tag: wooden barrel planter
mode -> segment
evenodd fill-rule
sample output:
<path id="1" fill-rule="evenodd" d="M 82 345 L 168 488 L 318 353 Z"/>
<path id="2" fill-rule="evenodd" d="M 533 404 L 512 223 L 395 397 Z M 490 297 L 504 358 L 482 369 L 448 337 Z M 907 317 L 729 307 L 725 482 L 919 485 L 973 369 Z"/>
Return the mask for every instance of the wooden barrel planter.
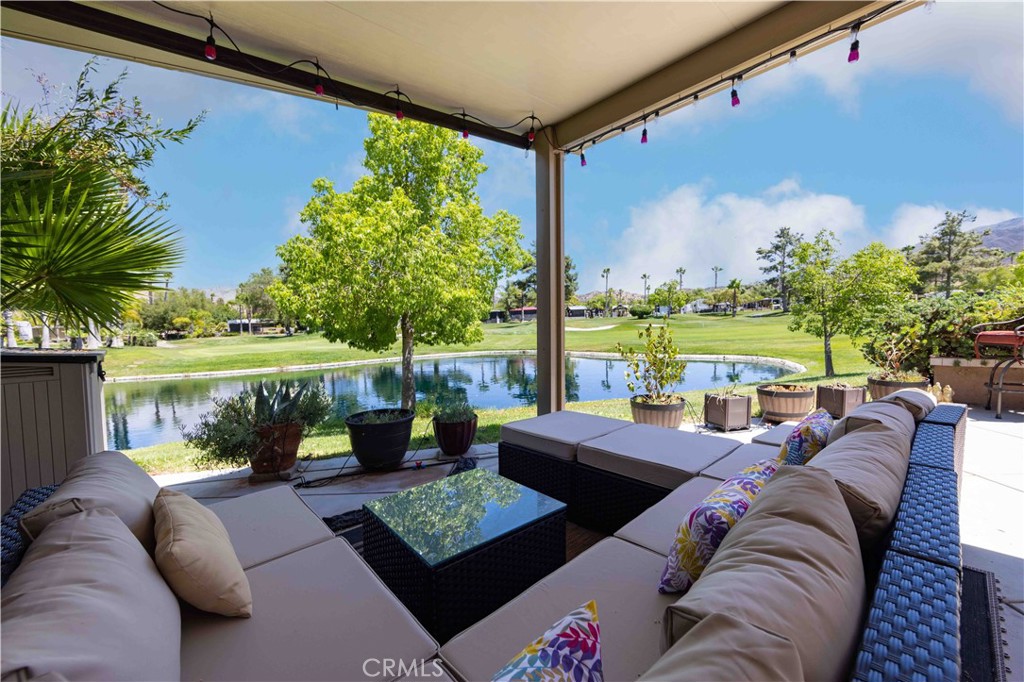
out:
<path id="1" fill-rule="evenodd" d="M 685 415 L 685 399 L 677 403 L 663 404 L 654 404 L 637 401 L 637 397 L 632 397 L 630 403 L 634 423 L 651 425 L 674 429 L 678 429 L 682 423 Z"/>
<path id="2" fill-rule="evenodd" d="M 393 469 L 400 466 L 407 452 L 411 438 L 413 422 L 415 415 L 412 410 L 385 408 L 361 412 L 350 415 L 345 420 L 353 452 L 358 462 L 366 469 Z"/>
<path id="3" fill-rule="evenodd" d="M 923 390 L 927 390 L 929 386 L 929 381 L 925 380 L 909 382 L 905 381 L 891 381 L 875 379 L 868 376 L 868 387 L 872 400 L 877 400 L 903 389 L 910 388 L 918 388 Z"/>
<path id="4" fill-rule="evenodd" d="M 783 384 L 771 384 L 757 387 L 758 400 L 762 410 L 762 419 L 766 421 L 780 422 L 803 419 L 814 408 L 815 400 L 815 391 L 812 387 Z"/>
<path id="5" fill-rule="evenodd" d="M 854 409 L 866 401 L 867 387 L 847 387 L 818 385 L 817 390 L 816 408 L 825 408 L 833 418 L 838 419 L 845 417 Z"/>

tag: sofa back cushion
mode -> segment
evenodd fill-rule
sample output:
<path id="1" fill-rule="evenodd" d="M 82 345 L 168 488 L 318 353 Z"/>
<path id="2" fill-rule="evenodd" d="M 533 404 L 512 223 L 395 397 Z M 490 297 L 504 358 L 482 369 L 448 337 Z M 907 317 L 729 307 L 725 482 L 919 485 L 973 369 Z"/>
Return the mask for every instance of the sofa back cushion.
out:
<path id="1" fill-rule="evenodd" d="M 49 499 L 21 518 L 20 529 L 28 540 L 34 540 L 53 521 L 87 510 L 106 508 L 118 516 L 151 555 L 154 548 L 154 522 L 152 506 L 160 487 L 149 475 L 122 453 L 115 451 L 105 451 L 84 457 L 74 464 L 65 480 Z"/>
<path id="2" fill-rule="evenodd" d="M 848 507 L 864 550 L 871 548 L 882 537 L 893 521 L 902 493 L 908 467 L 912 438 L 899 431 L 880 424 L 873 424 L 862 428 L 826 447 L 808 466 L 820 468 L 832 475 L 839 487 Z"/>
<path id="3" fill-rule="evenodd" d="M 913 415 L 900 402 L 874 401 L 858 406 L 848 415 L 837 422 L 830 433 L 828 439 L 828 445 L 835 443 L 838 439 L 861 428 L 875 424 L 882 424 L 902 433 L 912 439 L 916 430 L 916 423 Z"/>
<path id="4" fill-rule="evenodd" d="M 797 680 L 803 677 L 799 653 L 791 640 L 725 613 L 712 613 L 698 623 L 660 657 L 658 661 L 638 679 L 642 682 L 666 681 L 681 682 L 734 682 L 738 680 Z"/>
<path id="5" fill-rule="evenodd" d="M 809 466 L 782 466 L 757 497 L 742 520 L 728 534 L 703 575 L 666 613 L 663 648 L 668 649 L 713 613 L 726 614 L 791 642 L 798 652 L 802 674 L 789 679 L 830 680 L 843 678 L 856 643 L 865 597 L 865 578 L 856 532 L 840 492 L 829 473 Z"/>
<path id="6" fill-rule="evenodd" d="M 905 388 L 890 394 L 881 399 L 884 402 L 895 402 L 901 404 L 911 412 L 917 422 L 921 421 L 937 406 L 937 401 L 935 397 L 927 391 L 917 388 Z"/>
<path id="7" fill-rule="evenodd" d="M 178 601 L 143 548 L 122 521 L 109 510 L 99 509 L 79 513 L 50 523 L 28 549 L 22 563 L 3 590 L 1 610 L 3 636 L 0 675 L 27 667 L 34 676 L 53 672 L 71 680 L 180 680 L 180 653 L 181 619 Z"/>

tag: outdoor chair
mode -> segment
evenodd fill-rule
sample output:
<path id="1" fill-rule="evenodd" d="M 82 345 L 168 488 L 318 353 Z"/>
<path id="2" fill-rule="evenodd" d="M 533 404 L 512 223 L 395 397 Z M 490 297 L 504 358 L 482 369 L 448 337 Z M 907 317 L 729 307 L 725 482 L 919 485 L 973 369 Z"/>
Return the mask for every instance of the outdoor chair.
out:
<path id="1" fill-rule="evenodd" d="M 981 358 L 983 349 L 997 349 L 1002 353 L 1004 348 L 1009 350 L 1010 356 L 998 360 L 991 370 L 989 380 L 985 385 L 989 395 L 986 409 L 991 409 L 993 392 L 996 397 L 996 419 L 1002 419 L 1002 393 L 1007 392 L 1024 392 L 1024 382 L 1006 382 L 1006 373 L 1015 365 L 1024 366 L 1024 360 L 1021 356 L 1021 349 L 1024 345 L 1024 316 L 1013 320 L 975 325 L 970 329 L 975 338 L 974 342 L 975 358 Z"/>

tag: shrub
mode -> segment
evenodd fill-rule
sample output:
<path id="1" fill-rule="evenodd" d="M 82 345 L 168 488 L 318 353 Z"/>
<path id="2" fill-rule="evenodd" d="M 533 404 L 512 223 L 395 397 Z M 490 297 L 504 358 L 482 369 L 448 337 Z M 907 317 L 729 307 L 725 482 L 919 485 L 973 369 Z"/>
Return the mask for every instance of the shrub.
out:
<path id="1" fill-rule="evenodd" d="M 645 319 L 653 315 L 654 307 L 646 304 L 637 304 L 630 307 L 629 310 L 630 315 L 639 319 Z"/>
<path id="2" fill-rule="evenodd" d="M 436 422 L 443 423 L 454 423 L 471 421 L 477 416 L 472 406 L 465 402 L 459 402 L 440 406 L 435 409 L 433 413 L 433 418 Z"/>
<path id="3" fill-rule="evenodd" d="M 679 349 L 674 346 L 671 332 L 667 326 L 661 326 L 656 334 L 652 325 L 648 325 L 638 333 L 643 346 L 643 352 L 617 344 L 616 350 L 627 363 L 626 379 L 628 388 L 636 397 L 638 401 L 653 404 L 668 404 L 682 402 L 682 397 L 666 392 L 679 382 L 687 363 L 683 360 L 678 359 Z M 636 395 L 638 390 L 644 390 L 644 394 Z"/>

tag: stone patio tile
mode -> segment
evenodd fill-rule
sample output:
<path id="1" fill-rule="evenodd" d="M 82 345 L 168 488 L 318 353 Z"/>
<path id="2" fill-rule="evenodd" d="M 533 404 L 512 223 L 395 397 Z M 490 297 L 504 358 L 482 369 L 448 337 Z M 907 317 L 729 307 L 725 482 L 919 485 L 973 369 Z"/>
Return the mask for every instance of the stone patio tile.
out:
<path id="1" fill-rule="evenodd" d="M 965 471 L 961 495 L 960 521 L 962 543 L 1019 558 L 1024 557 L 1024 526 L 1021 521 L 1024 508 L 1024 493 Z"/>

